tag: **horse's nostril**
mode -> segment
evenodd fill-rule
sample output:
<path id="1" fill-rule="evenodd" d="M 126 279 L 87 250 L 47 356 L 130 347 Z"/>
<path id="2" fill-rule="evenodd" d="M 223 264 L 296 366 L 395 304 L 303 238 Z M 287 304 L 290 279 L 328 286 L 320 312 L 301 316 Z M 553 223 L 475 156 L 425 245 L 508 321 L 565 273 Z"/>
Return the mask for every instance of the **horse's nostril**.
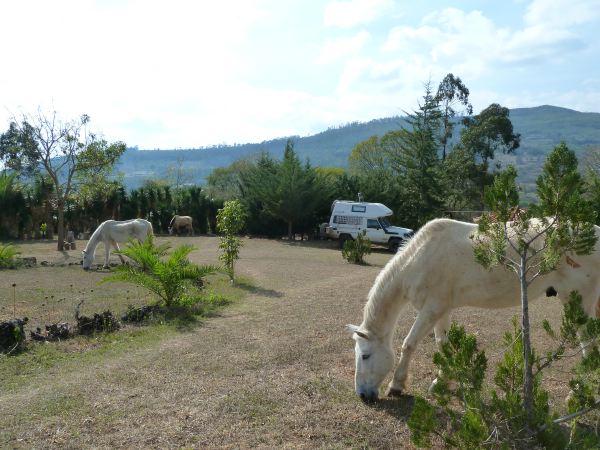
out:
<path id="1" fill-rule="evenodd" d="M 361 400 L 365 401 L 366 400 L 366 396 L 365 393 L 361 392 L 359 395 L 360 395 Z"/>

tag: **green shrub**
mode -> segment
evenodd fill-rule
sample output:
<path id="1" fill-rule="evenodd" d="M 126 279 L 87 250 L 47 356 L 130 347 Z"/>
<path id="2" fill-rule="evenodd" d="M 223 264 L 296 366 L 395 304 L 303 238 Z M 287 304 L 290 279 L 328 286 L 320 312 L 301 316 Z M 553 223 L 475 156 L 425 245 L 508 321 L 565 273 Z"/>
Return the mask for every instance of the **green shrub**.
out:
<path id="1" fill-rule="evenodd" d="M 246 217 L 244 209 L 238 200 L 226 201 L 223 208 L 218 210 L 217 217 L 217 229 L 222 235 L 219 246 L 222 252 L 219 258 L 224 264 L 231 283 L 234 283 L 234 266 L 235 262 L 239 257 L 239 253 L 242 243 L 237 234 L 241 232 L 245 224 Z"/>
<path id="2" fill-rule="evenodd" d="M 350 263 L 357 264 L 364 264 L 364 256 L 371 253 L 371 241 L 365 237 L 362 233 L 358 233 L 356 240 L 347 240 L 344 244 L 342 251 L 342 257 Z"/>
<path id="3" fill-rule="evenodd" d="M 193 246 L 187 245 L 179 246 L 168 256 L 169 244 L 156 247 L 151 236 L 142 243 L 133 240 L 119 253 L 130 258 L 135 264 L 116 266 L 116 273 L 105 278 L 102 282 L 110 282 L 121 281 L 133 283 L 145 288 L 157 295 L 167 308 L 177 306 L 182 302 L 189 304 L 194 297 L 198 295 L 198 286 L 202 286 L 202 278 L 220 270 L 218 266 L 208 265 L 199 266 L 190 262 L 188 258 L 189 253 L 194 250 Z"/>
<path id="4" fill-rule="evenodd" d="M 16 258 L 20 253 L 14 245 L 10 244 L 5 244 L 7 245 L 0 244 L 0 269 L 8 269 L 15 268 L 20 264 Z"/>
<path id="5" fill-rule="evenodd" d="M 497 389 L 486 394 L 483 383 L 487 364 L 485 354 L 478 350 L 475 336 L 467 334 L 463 328 L 453 323 L 448 333 L 448 341 L 442 345 L 442 351 L 434 353 L 434 363 L 439 369 L 438 381 L 431 390 L 436 406 L 417 396 L 408 424 L 413 444 L 419 447 L 431 446 L 431 435 L 437 435 L 448 448 L 600 448 L 600 439 L 593 429 L 593 425 L 598 419 L 600 403 L 594 396 L 600 389 L 600 353 L 595 347 L 575 366 L 573 378 L 569 383 L 572 393 L 569 398 L 568 409 L 577 416 L 559 418 L 551 411 L 548 393 L 542 387 L 542 371 L 555 361 L 567 356 L 566 348 L 577 348 L 576 330 L 581 329 L 585 340 L 592 340 L 600 335 L 600 320 L 587 317 L 581 305 L 581 297 L 574 291 L 565 307 L 560 332 L 554 332 L 546 321 L 542 326 L 558 346 L 542 357 L 532 352 L 532 366 L 536 369 L 534 373 L 532 422 L 528 418 L 524 408 L 523 389 L 523 337 L 517 321 L 513 319 L 513 331 L 505 333 L 503 357 L 497 365 L 494 379 Z M 568 421 L 572 423 L 570 436 L 560 428 L 560 424 Z M 590 419 L 584 427 L 577 424 L 586 417 Z M 578 355 L 577 350 L 570 355 Z"/>

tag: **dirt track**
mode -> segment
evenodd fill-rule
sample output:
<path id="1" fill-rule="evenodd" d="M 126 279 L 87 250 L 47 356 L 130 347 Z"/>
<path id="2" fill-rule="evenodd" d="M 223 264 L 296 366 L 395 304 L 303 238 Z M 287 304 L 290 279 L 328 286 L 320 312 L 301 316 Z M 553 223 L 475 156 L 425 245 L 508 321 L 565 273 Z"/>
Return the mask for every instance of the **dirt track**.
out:
<path id="1" fill-rule="evenodd" d="M 364 406 L 353 393 L 353 345 L 344 328 L 345 323 L 359 323 L 366 294 L 378 272 L 391 255 L 383 252 L 368 256 L 369 266 L 349 265 L 343 261 L 338 250 L 317 245 L 253 239 L 245 241 L 237 271 L 255 280 L 246 298 L 198 328 L 135 350 L 131 353 L 80 366 L 51 379 L 24 379 L 22 387 L 0 395 L 0 428 L 10 427 L 9 441 L 0 442 L 0 447 L 141 448 L 252 448 L 332 448 L 365 447 L 388 448 L 410 448 L 405 420 L 411 405 L 410 395 L 398 400 L 386 400 L 375 406 Z M 454 315 L 455 319 L 477 334 L 491 361 L 497 360 L 501 351 L 500 340 L 516 310 L 487 311 L 465 309 Z M 435 349 L 431 335 L 420 346 L 413 361 L 410 391 L 423 396 L 433 376 L 432 355 Z M 201 248 L 192 255 L 197 262 L 216 262 L 217 238 L 181 238 L 177 242 L 192 242 Z M 533 323 L 538 324 L 543 317 L 559 318 L 560 307 L 555 300 L 533 306 Z M 549 373 L 549 386 L 559 403 L 566 390 L 563 382 L 568 374 L 558 371 Z M 415 312 L 408 306 L 399 319 L 398 346 L 414 320 Z M 32 415 L 15 414 L 15 408 L 21 411 L 40 411 Z M 542 333 L 534 333 L 534 340 L 543 344 Z"/>

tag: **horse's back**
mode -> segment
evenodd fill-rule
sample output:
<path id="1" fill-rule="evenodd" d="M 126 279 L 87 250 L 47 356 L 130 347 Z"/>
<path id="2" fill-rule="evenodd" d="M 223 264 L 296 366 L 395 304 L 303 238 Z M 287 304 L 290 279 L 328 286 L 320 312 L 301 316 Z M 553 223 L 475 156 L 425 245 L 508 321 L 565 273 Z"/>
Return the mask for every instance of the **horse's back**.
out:
<path id="1" fill-rule="evenodd" d="M 477 225 L 446 219 L 437 219 L 426 224 L 412 239 L 418 239 L 418 251 L 414 250 L 409 263 L 402 267 L 402 279 L 409 287 L 411 299 L 420 306 L 429 298 L 444 302 L 448 307 L 469 306 L 489 308 L 497 308 L 517 305 L 520 300 L 518 279 L 512 272 L 500 266 L 487 270 L 477 262 L 473 250 L 474 242 L 472 238 L 477 231 Z M 563 296 L 567 296 L 570 291 L 576 289 L 587 299 L 586 308 L 589 314 L 595 307 L 597 299 L 600 295 L 600 286 L 595 275 L 600 267 L 600 252 L 595 252 L 590 255 L 578 255 L 572 258 L 577 262 L 576 270 L 564 257 L 557 269 L 543 277 L 536 279 L 530 286 L 530 295 L 532 299 L 544 297 L 549 286 L 553 287 Z M 596 228 L 596 233 L 600 235 L 600 228 Z"/>
<path id="2" fill-rule="evenodd" d="M 102 222 L 98 229 L 105 238 L 119 242 L 123 242 L 133 237 L 143 240 L 148 236 L 153 234 L 152 224 L 149 221 L 139 218 L 120 221 L 110 219 Z"/>
<path id="3" fill-rule="evenodd" d="M 515 303 L 511 295 L 518 282 L 509 279 L 510 275 L 502 268 L 496 268 L 490 271 L 485 270 L 475 259 L 471 237 L 477 229 L 477 225 L 450 219 L 436 219 L 423 226 L 412 239 L 416 240 L 412 255 L 408 255 L 410 259 L 402 268 L 402 281 L 412 302 L 419 310 L 426 301 L 437 301 L 443 303 L 445 308 L 452 308 L 460 306 L 499 307 L 510 306 Z"/>

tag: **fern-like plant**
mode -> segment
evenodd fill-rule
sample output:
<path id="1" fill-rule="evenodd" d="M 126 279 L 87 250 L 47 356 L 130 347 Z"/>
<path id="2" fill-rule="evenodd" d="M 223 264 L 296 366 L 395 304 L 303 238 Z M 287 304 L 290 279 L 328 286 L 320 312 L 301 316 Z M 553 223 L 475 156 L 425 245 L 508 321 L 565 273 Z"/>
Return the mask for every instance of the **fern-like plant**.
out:
<path id="1" fill-rule="evenodd" d="M 153 237 L 151 236 L 142 243 L 132 241 L 123 249 L 119 253 L 131 259 L 134 263 L 115 267 L 115 273 L 105 278 L 102 282 L 127 282 L 136 284 L 147 289 L 155 294 L 163 301 L 165 306 L 169 308 L 178 304 L 191 291 L 195 290 L 204 277 L 220 270 L 219 266 L 207 265 L 197 265 L 190 262 L 188 256 L 195 248 L 190 245 L 184 245 L 175 249 L 172 253 L 168 254 L 170 247 L 167 243 L 155 247 Z"/>
<path id="2" fill-rule="evenodd" d="M 5 244 L 7 245 L 0 244 L 0 269 L 15 268 L 18 264 L 16 257 L 20 253 L 14 245 L 10 244 Z"/>

